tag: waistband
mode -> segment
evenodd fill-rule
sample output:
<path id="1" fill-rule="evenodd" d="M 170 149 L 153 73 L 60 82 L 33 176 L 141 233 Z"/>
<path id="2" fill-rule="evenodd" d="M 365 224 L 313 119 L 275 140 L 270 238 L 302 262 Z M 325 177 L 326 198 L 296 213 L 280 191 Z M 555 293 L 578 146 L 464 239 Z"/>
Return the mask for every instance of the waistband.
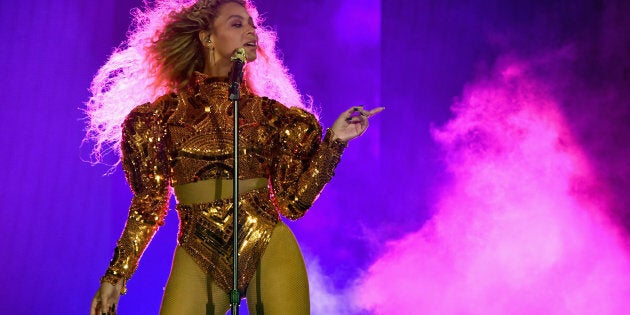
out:
<path id="1" fill-rule="evenodd" d="M 231 198 L 233 195 L 233 183 L 232 179 L 209 179 L 207 180 L 199 181 L 175 186 L 174 189 L 178 202 L 185 204 L 193 204 L 213 202 L 213 201 L 222 199 Z M 267 187 L 268 183 L 268 178 L 253 178 L 247 179 L 239 180 L 239 195 L 250 191 L 256 189 Z"/>

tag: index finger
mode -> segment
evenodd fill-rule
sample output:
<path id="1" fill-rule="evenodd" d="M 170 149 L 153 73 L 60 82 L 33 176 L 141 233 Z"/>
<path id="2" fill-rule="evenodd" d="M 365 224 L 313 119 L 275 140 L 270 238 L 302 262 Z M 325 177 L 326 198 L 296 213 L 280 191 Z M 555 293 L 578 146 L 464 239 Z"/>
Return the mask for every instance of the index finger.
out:
<path id="1" fill-rule="evenodd" d="M 372 116 L 384 110 L 386 108 L 384 107 L 378 107 L 369 111 L 367 111 L 367 117 Z"/>
<path id="2" fill-rule="evenodd" d="M 110 310 L 111 306 L 111 298 L 102 294 L 101 297 L 101 299 L 100 312 L 108 314 Z M 99 315 L 98 313 L 97 315 Z"/>

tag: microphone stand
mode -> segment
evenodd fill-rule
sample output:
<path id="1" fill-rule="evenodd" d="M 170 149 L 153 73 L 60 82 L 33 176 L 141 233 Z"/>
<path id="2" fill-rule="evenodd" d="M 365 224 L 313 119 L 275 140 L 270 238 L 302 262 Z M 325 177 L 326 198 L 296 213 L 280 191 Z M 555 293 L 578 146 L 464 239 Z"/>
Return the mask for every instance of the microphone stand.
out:
<path id="1" fill-rule="evenodd" d="M 242 81 L 243 72 L 243 68 L 246 61 L 246 54 L 244 48 L 238 48 L 231 58 L 234 64 L 230 76 L 229 98 L 233 103 L 234 128 L 233 133 L 234 137 L 233 142 L 234 149 L 233 156 L 233 220 L 233 289 L 230 293 L 231 315 L 238 315 L 240 302 L 240 294 L 238 290 L 238 202 L 238 187 L 239 183 L 238 170 L 238 156 L 239 158 L 238 147 L 239 140 L 238 133 L 239 124 L 238 109 L 238 102 L 240 98 L 240 85 Z"/>

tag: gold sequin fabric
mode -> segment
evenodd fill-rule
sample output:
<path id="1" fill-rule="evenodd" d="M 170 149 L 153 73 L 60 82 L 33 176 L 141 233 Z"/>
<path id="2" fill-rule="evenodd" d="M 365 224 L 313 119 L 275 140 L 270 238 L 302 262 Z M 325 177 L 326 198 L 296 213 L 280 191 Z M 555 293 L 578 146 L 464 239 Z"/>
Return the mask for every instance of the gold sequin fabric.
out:
<path id="1" fill-rule="evenodd" d="M 154 102 L 139 106 L 130 113 L 124 122 L 122 144 L 123 168 L 134 195 L 125 227 L 118 241 L 112 261 L 102 281 L 113 283 L 128 280 L 137 267 L 140 257 L 165 217 L 170 196 L 170 187 L 207 179 L 231 179 L 233 167 L 233 107 L 228 98 L 228 81 L 222 78 L 211 78 L 196 72 L 191 87 L 177 94 L 165 95 Z M 239 179 L 264 178 L 269 179 L 269 187 L 239 194 L 239 238 L 239 290 L 244 291 L 269 240 L 273 228 L 281 215 L 292 220 L 302 217 L 334 174 L 334 170 L 346 145 L 340 141 L 332 141 L 332 133 L 329 129 L 322 141 L 322 129 L 314 115 L 298 108 L 289 108 L 273 100 L 255 95 L 243 88 L 239 108 Z M 229 198 L 206 203 L 188 205 L 178 204 L 177 208 L 180 218 L 179 244 L 227 291 L 231 290 L 232 222 L 229 211 L 233 200 Z"/>

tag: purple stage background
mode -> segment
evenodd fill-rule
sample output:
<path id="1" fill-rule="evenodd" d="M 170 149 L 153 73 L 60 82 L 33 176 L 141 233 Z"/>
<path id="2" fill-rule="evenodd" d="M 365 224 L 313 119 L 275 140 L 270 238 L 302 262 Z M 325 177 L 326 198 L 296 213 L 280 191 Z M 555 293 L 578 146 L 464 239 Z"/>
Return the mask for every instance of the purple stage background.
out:
<path id="1" fill-rule="evenodd" d="M 333 180 L 304 219 L 290 223 L 302 247 L 309 268 L 313 314 L 630 314 L 630 258 L 626 236 L 630 228 L 630 163 L 630 45 L 629 4 L 622 0 L 497 1 L 339 0 L 298 1 L 258 0 L 256 6 L 278 33 L 283 56 L 303 93 L 310 95 L 321 109 L 321 123 L 328 127 L 342 110 L 354 105 L 385 106 L 386 110 L 373 119 L 366 135 L 350 144 Z M 123 37 L 130 21 L 129 10 L 143 1 L 120 0 L 108 1 L 32 0 L 0 3 L 1 108 L 0 141 L 5 182 L 0 194 L 0 271 L 0 312 L 4 314 L 85 314 L 124 223 L 131 196 L 120 169 L 105 177 L 108 167 L 85 164 L 91 147 L 80 147 L 85 125 L 82 110 L 91 78 Z M 166 222 L 151 244 L 119 305 L 120 314 L 157 314 L 177 234 L 178 218 L 172 206 Z"/>

